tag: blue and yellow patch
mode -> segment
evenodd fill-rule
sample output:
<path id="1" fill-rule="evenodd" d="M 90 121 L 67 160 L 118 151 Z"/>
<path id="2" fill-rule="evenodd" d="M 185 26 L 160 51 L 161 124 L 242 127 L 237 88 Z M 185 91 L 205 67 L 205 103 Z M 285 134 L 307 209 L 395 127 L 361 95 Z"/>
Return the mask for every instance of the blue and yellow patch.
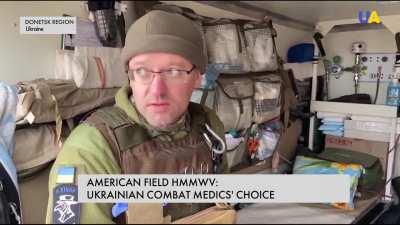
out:
<path id="1" fill-rule="evenodd" d="M 66 167 L 60 167 L 58 170 L 56 182 L 58 184 L 70 184 L 74 183 L 75 171 L 75 167 L 70 167 L 64 166 Z"/>
<path id="2" fill-rule="evenodd" d="M 52 214 L 54 224 L 80 224 L 80 204 L 78 201 L 78 187 L 74 184 L 75 176 L 75 167 L 69 166 L 63 166 L 58 168 L 56 183 L 58 184 L 53 190 L 53 210 Z"/>

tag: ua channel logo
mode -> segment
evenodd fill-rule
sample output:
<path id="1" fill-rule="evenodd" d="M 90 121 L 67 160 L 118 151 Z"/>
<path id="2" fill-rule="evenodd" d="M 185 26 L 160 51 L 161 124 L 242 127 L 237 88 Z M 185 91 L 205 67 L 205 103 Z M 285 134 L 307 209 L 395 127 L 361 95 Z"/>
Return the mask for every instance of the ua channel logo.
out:
<path id="1" fill-rule="evenodd" d="M 378 11 L 373 10 L 372 12 L 370 11 L 359 11 L 358 14 L 358 18 L 360 23 L 363 24 L 368 24 L 375 23 L 380 24 L 381 22 L 380 18 L 377 12 Z"/>

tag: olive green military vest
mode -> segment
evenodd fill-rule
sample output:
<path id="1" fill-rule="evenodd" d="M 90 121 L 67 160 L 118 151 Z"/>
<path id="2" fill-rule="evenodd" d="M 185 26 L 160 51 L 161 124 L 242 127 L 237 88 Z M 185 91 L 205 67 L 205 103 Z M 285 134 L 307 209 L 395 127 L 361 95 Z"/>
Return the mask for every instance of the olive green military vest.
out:
<path id="1" fill-rule="evenodd" d="M 209 122 L 208 116 L 200 104 L 190 103 L 188 109 L 191 116 L 191 128 L 189 134 L 182 138 L 171 141 L 162 141 L 156 138 L 151 138 L 146 129 L 133 121 L 119 108 L 115 106 L 100 109 L 89 116 L 84 122 L 97 128 L 102 134 L 110 145 L 113 154 L 121 169 L 124 174 L 182 174 L 186 173 L 203 174 L 213 173 L 213 163 L 211 150 L 202 134 L 206 131 L 204 124 Z M 175 220 L 195 213 L 211 206 L 212 204 L 182 204 L 168 204 L 163 208 L 164 216 L 170 215 L 172 220 Z M 126 223 L 125 215 L 118 218 L 117 223 Z"/>

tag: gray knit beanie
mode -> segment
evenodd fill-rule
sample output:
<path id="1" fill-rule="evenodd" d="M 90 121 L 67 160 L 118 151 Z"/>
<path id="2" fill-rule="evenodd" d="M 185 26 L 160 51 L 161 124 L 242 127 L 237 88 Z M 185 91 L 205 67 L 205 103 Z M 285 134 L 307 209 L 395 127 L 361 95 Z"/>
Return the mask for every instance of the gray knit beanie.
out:
<path id="1" fill-rule="evenodd" d="M 206 64 L 206 60 L 201 31 L 198 29 L 193 21 L 179 14 L 158 10 L 152 10 L 134 22 L 129 29 L 126 36 L 125 45 L 122 51 L 122 55 L 123 65 L 127 67 L 130 59 L 136 55 L 143 53 L 156 52 L 166 52 L 180 55 L 195 65 L 199 69 L 200 73 L 204 73 Z"/>

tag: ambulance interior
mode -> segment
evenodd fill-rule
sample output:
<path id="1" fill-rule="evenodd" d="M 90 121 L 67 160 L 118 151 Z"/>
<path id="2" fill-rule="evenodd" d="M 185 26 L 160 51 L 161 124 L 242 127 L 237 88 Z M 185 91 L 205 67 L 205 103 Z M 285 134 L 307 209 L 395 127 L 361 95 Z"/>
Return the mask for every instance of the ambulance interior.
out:
<path id="1" fill-rule="evenodd" d="M 383 181 L 378 194 L 368 198 L 355 199 L 355 207 L 350 211 L 327 204 L 298 204 L 293 203 L 271 204 L 241 204 L 237 216 L 236 223 L 375 223 L 392 206 L 397 204 L 398 196 L 392 184 L 400 174 L 398 148 L 398 107 L 400 103 L 400 15 L 400 1 L 176 1 L 115 1 L 121 3 L 125 30 L 148 9 L 160 3 L 192 9 L 196 13 L 205 17 L 251 20 L 255 21 L 270 20 L 276 33 L 275 41 L 276 49 L 284 70 L 289 71 L 290 87 L 296 102 L 288 106 L 291 111 L 285 134 L 279 136 L 274 150 L 280 154 L 276 163 L 273 152 L 266 158 L 257 161 L 250 159 L 244 143 L 242 151 L 231 151 L 229 157 L 233 173 L 243 174 L 250 173 L 288 173 L 293 165 L 300 147 L 318 152 L 325 148 L 347 148 L 352 151 L 367 153 L 377 158 L 383 169 Z M 65 70 L 59 62 L 66 63 L 67 55 L 74 55 L 73 45 L 77 43 L 102 46 L 97 32 L 86 1 L 2 1 L 0 5 L 0 26 L 2 30 L 0 38 L 0 81 L 11 85 L 40 78 L 49 79 L 59 78 L 54 73 Z M 18 154 L 20 165 L 17 165 L 22 217 L 24 223 L 44 223 L 48 196 L 48 177 L 51 165 L 61 147 L 54 143 L 54 136 L 48 136 L 42 141 L 49 141 L 48 153 L 36 151 L 36 158 L 29 159 L 28 153 Z M 20 34 L 20 16 L 76 16 L 82 26 L 80 39 L 71 44 L 72 37 L 68 35 L 32 34 Z M 39 128 L 40 123 L 29 123 L 29 116 L 24 116 L 27 123 L 17 124 L 16 130 Z M 325 124 L 328 129 L 320 128 L 332 117 L 341 119 L 340 126 Z M 28 151 L 30 144 L 18 142 L 15 149 Z M 77 120 L 65 120 L 62 126 L 70 129 Z M 46 161 L 41 154 L 53 155 Z M 42 135 L 50 135 L 47 130 L 41 130 Z M 32 144 L 45 145 L 32 139 Z M 120 37 L 118 49 L 123 45 Z M 56 126 L 51 125 L 51 130 L 55 132 Z M 35 164 L 35 168 L 29 168 L 30 163 Z"/>

